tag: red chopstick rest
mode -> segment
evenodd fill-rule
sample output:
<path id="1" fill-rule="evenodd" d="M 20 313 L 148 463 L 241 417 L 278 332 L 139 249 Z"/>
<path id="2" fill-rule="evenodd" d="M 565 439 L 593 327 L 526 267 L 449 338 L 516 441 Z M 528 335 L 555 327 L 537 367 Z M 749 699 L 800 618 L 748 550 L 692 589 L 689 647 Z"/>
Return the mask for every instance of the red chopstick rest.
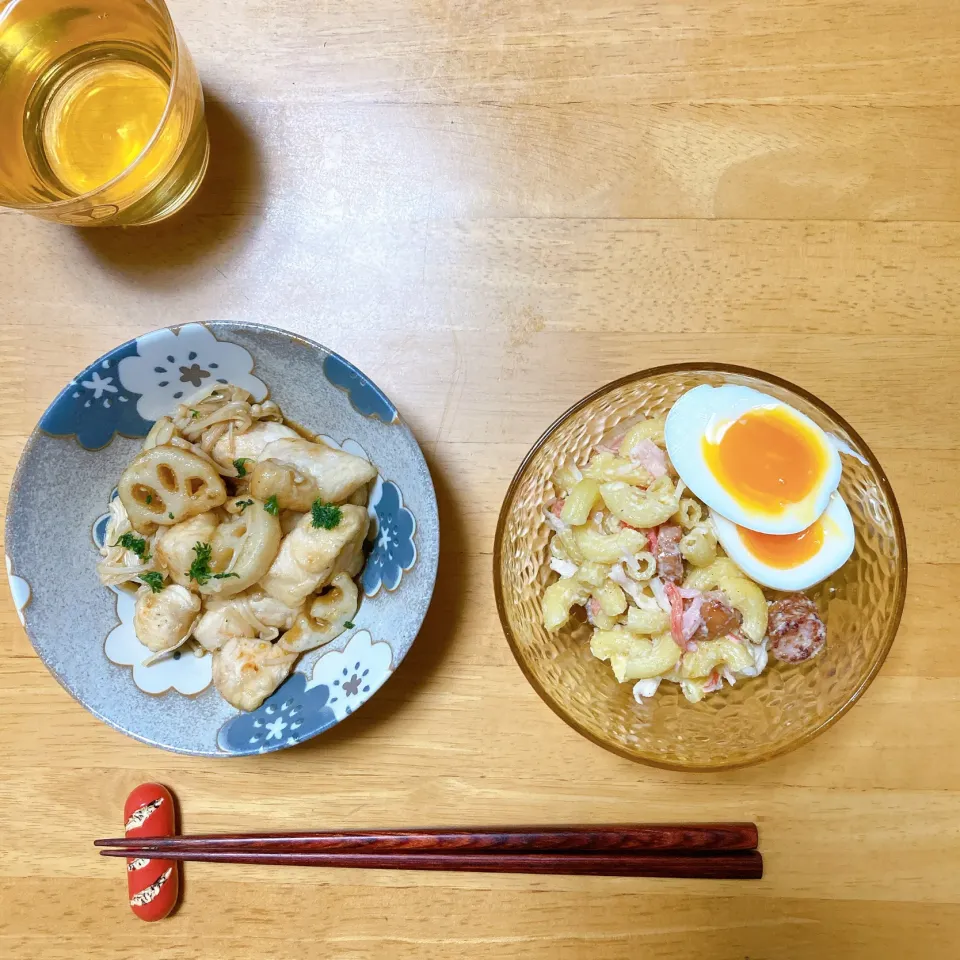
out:
<path id="1" fill-rule="evenodd" d="M 179 866 L 176 861 L 148 858 L 127 858 L 129 903 L 134 914 L 144 921 L 156 921 L 167 917 L 175 907 L 179 892 Z M 136 838 L 170 837 L 176 834 L 175 804 L 171 794 L 162 784 L 146 783 L 135 788 L 128 797 L 124 808 L 125 836 Z"/>

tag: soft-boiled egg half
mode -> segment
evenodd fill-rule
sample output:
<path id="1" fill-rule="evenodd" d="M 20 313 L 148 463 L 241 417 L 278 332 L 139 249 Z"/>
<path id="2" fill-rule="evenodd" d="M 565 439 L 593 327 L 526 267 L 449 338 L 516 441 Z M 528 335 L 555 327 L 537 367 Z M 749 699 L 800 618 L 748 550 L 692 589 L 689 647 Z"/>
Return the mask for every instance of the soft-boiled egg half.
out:
<path id="1" fill-rule="evenodd" d="M 805 530 L 790 535 L 773 535 L 746 529 L 712 511 L 712 519 L 718 540 L 730 558 L 746 575 L 759 584 L 782 591 L 799 591 L 823 580 L 845 563 L 852 554 L 855 544 L 854 526 L 848 508 L 840 496 L 836 493 L 831 497 L 825 512 Z"/>
<path id="2" fill-rule="evenodd" d="M 666 417 L 665 438 L 668 454 L 681 480 L 716 513 L 742 527 L 765 534 L 797 534 L 809 528 L 825 510 L 842 476 L 840 456 L 822 429 L 795 408 L 751 388 L 733 385 L 701 385 L 680 396 Z"/>

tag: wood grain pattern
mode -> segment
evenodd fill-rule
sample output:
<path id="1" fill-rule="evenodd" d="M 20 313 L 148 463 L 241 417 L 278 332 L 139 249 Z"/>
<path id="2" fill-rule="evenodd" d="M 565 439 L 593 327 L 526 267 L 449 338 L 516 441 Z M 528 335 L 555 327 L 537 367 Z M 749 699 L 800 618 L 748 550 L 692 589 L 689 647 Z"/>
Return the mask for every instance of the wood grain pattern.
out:
<path id="1" fill-rule="evenodd" d="M 477 852 L 375 853 L 297 852 L 252 850 L 165 850 L 162 856 L 177 861 L 276 866 L 514 874 L 686 879 L 691 880 L 759 880 L 763 872 L 762 855 L 757 850 L 697 855 L 674 853 L 668 854 L 638 853 L 531 853 Z M 149 858 L 157 854 L 156 848 L 144 846 L 128 850 L 101 849 L 101 855 L 108 858 L 142 857 Z"/>
<path id="2" fill-rule="evenodd" d="M 762 831 L 766 877 L 749 885 L 672 880 L 446 874 L 189 865 L 177 915 L 149 929 L 151 958 L 475 958 L 780 960 L 954 958 L 960 930 L 960 652 L 952 627 L 960 615 L 960 512 L 955 491 L 960 459 L 960 272 L 960 6 L 953 0 L 570 0 L 355 0 L 169 0 L 207 90 L 213 159 L 205 187 L 179 219 L 146 231 L 82 233 L 0 212 L 4 257 L 0 310 L 0 507 L 23 443 L 45 407 L 72 374 L 122 340 L 170 322 L 238 317 L 279 324 L 322 341 L 368 369 L 398 405 L 425 448 L 439 491 L 444 561 L 427 624 L 398 673 L 359 714 L 310 744 L 279 754 L 221 764 L 164 754 L 121 737 L 76 705 L 35 658 L 5 591 L 0 591 L 0 823 L 0 953 L 5 957 L 123 960 L 144 952 L 143 928 L 126 907 L 123 871 L 94 853 L 90 840 L 120 832 L 122 798 L 145 779 L 169 783 L 183 799 L 184 830 L 194 833 L 397 825 L 755 820 Z M 901 635 L 880 675 L 856 709 L 812 745 L 757 769 L 690 776 L 643 768 L 601 751 L 559 722 L 525 682 L 504 641 L 492 602 L 490 549 L 501 496 L 526 449 L 557 415 L 597 385 L 648 365 L 692 358 L 758 365 L 814 391 L 859 429 L 885 466 L 903 508 L 912 566 Z"/>
<path id="3" fill-rule="evenodd" d="M 525 826 L 399 830 L 295 832 L 266 834 L 223 834 L 176 836 L 151 840 L 149 845 L 154 851 L 235 850 L 243 849 L 259 852 L 339 853 L 409 853 L 418 855 L 442 852 L 620 852 L 630 851 L 687 852 L 750 851 L 758 846 L 757 826 L 751 823 L 711 824 L 662 824 L 645 825 Z M 94 846 L 120 848 L 145 846 L 134 838 L 113 838 L 94 840 Z"/>

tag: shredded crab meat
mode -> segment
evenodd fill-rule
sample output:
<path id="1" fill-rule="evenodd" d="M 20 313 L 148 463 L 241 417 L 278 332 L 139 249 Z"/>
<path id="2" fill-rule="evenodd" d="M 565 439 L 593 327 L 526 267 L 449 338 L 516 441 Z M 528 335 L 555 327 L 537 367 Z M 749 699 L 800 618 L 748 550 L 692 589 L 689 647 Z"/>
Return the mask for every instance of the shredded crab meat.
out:
<path id="1" fill-rule="evenodd" d="M 649 698 L 655 695 L 662 679 L 660 676 L 648 679 L 637 681 L 633 688 L 633 693 L 634 699 L 638 702 L 642 702 L 644 698 Z"/>
<path id="2" fill-rule="evenodd" d="M 568 578 L 574 576 L 578 571 L 578 566 L 571 561 L 555 557 L 552 557 L 550 561 L 550 568 L 559 574 L 563 578 Z"/>
<path id="3" fill-rule="evenodd" d="M 652 577 L 649 581 L 649 585 L 654 596 L 661 610 L 668 614 L 672 614 L 672 609 L 671 604 L 666 594 L 663 581 L 658 577 Z"/>
<path id="4" fill-rule="evenodd" d="M 708 680 L 703 687 L 703 693 L 709 693 L 714 692 L 722 688 L 723 682 L 722 676 L 718 670 L 714 669 L 711 673 Z"/>
<path id="5" fill-rule="evenodd" d="M 643 593 L 642 587 L 635 580 L 630 577 L 624 567 L 625 561 L 611 567 L 609 576 L 612 581 L 618 584 L 633 601 L 638 608 L 648 610 L 658 610 L 659 606 L 654 598 Z"/>
<path id="6" fill-rule="evenodd" d="M 561 520 L 558 513 L 554 513 L 550 508 L 544 510 L 545 520 L 552 530 L 558 533 L 562 533 L 570 529 L 570 525 Z"/>
<path id="7" fill-rule="evenodd" d="M 700 608 L 702 604 L 702 597 L 698 594 L 691 606 L 692 615 L 688 617 L 688 611 L 684 611 L 683 600 L 680 590 L 676 585 L 669 581 L 661 585 L 670 608 L 671 632 L 674 641 L 681 650 L 691 652 L 697 649 L 696 643 L 691 639 L 700 621 Z M 696 609 L 692 610 L 695 603 Z"/>
<path id="8" fill-rule="evenodd" d="M 585 607 L 588 620 L 593 626 L 595 623 L 596 617 L 602 612 L 598 601 L 594 598 L 589 598 Z"/>
<path id="9" fill-rule="evenodd" d="M 703 600 L 702 595 L 698 595 L 693 598 L 689 606 L 684 610 L 682 618 L 682 634 L 683 638 L 688 644 L 696 632 L 701 622 L 700 610 L 703 604 Z"/>

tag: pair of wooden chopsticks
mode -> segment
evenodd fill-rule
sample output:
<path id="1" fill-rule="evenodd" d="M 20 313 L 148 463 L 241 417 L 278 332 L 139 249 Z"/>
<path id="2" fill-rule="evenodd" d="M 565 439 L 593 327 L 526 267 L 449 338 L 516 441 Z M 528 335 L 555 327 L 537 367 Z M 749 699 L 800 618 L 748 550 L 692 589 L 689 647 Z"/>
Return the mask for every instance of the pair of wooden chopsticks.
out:
<path id="1" fill-rule="evenodd" d="M 763 869 L 755 823 L 712 823 L 708 824 L 679 824 L 457 828 L 412 830 L 180 836 L 163 838 L 120 838 L 96 840 L 102 856 L 193 861 L 338 867 L 546 874 L 723 879 L 760 879 Z"/>

